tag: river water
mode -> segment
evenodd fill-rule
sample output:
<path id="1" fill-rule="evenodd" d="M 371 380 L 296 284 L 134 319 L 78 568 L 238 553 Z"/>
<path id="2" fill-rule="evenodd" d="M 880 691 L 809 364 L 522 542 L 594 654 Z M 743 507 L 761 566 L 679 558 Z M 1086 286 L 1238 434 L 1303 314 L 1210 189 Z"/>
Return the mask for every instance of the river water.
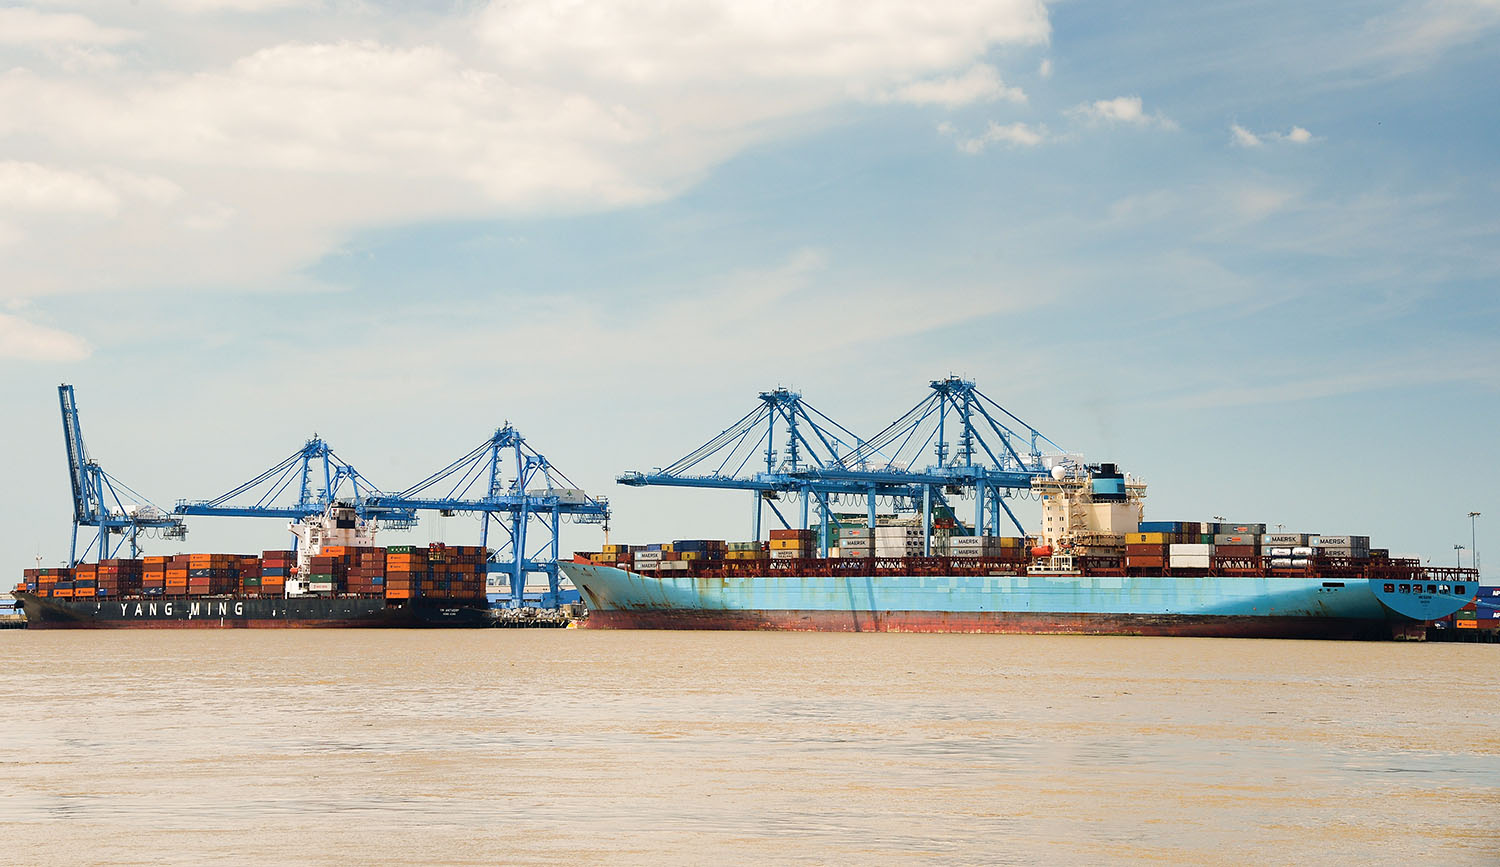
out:
<path id="1" fill-rule="evenodd" d="M 1493 687 L 1500 646 L 1045 636 L 536 631 L 252 631 L 0 631 L 5 694 L 0 701 L 0 862 L 29 864 L 258 862 L 343 863 L 816 863 L 1093 864 L 1111 860 L 1162 863 L 1500 863 L 1500 701 Z"/>

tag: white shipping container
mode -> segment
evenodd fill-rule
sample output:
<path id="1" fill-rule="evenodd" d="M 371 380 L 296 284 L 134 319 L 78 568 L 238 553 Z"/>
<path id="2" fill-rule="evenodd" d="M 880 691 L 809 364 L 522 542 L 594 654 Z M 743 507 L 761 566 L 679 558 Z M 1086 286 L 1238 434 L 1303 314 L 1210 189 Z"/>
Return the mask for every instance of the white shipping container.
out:
<path id="1" fill-rule="evenodd" d="M 331 592 L 334 588 L 333 582 L 310 582 L 308 586 L 310 592 Z"/>
<path id="2" fill-rule="evenodd" d="M 770 559 L 777 560 L 784 560 L 801 559 L 803 556 L 803 551 L 796 549 L 776 549 L 770 551 Z"/>
<path id="3" fill-rule="evenodd" d="M 662 560 L 662 552 L 658 551 L 639 551 L 634 554 L 634 558 L 636 562 L 643 562 L 658 561 Z"/>
<path id="4" fill-rule="evenodd" d="M 867 558 L 871 557 L 871 553 L 870 549 L 846 549 L 840 548 L 838 556 L 845 558 Z"/>
<path id="5" fill-rule="evenodd" d="M 1211 566 L 1212 555 L 1182 554 L 1183 555 L 1173 554 L 1169 557 L 1169 565 L 1173 568 L 1199 568 L 1206 569 Z"/>
<path id="6" fill-rule="evenodd" d="M 1269 552 L 1271 557 L 1278 558 L 1290 557 L 1292 554 L 1292 549 L 1289 547 L 1277 547 L 1275 548 L 1271 548 Z"/>
<path id="7" fill-rule="evenodd" d="M 1290 556 L 1304 558 L 1313 556 L 1315 553 L 1315 549 L 1307 546 L 1303 546 L 1301 547 L 1293 547 L 1290 552 Z"/>
<path id="8" fill-rule="evenodd" d="M 1267 545 L 1292 547 L 1299 546 L 1304 546 L 1308 544 L 1309 534 L 1292 534 L 1278 533 L 1276 534 L 1266 534 L 1263 538 L 1263 544 Z"/>
<path id="9" fill-rule="evenodd" d="M 1212 544 L 1198 543 L 1175 543 L 1170 545 L 1169 551 L 1169 555 L 1173 557 L 1180 555 L 1190 555 L 1211 556 L 1213 549 Z"/>

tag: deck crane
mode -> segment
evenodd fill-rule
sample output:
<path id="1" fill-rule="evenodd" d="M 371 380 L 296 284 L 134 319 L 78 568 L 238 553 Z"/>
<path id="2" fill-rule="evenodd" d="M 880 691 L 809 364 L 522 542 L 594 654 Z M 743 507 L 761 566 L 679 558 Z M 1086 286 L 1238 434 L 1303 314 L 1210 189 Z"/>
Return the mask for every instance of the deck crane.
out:
<path id="1" fill-rule="evenodd" d="M 96 548 L 99 561 L 110 558 L 128 543 L 131 558 L 139 554 L 138 535 L 142 529 L 157 529 L 165 539 L 185 539 L 186 527 L 182 520 L 162 510 L 109 474 L 89 456 L 83 440 L 74 387 L 63 383 L 58 388 L 65 445 L 68 460 L 73 504 L 73 524 L 68 565 L 73 566 L 85 558 L 76 556 L 79 527 L 97 527 L 97 537 L 85 550 Z M 122 537 L 113 543 L 112 535 Z"/>
<path id="2" fill-rule="evenodd" d="M 849 495 L 865 498 L 869 527 L 875 527 L 877 497 L 889 497 L 906 510 L 921 511 L 929 547 L 934 509 L 947 505 L 947 496 L 974 493 L 976 504 L 974 531 L 997 533 L 1002 510 L 1024 535 L 1025 529 L 1002 499 L 1004 490 L 1030 488 L 1031 479 L 1048 474 L 1052 465 L 1070 458 L 1051 440 L 979 391 L 974 383 L 953 376 L 930 382 L 931 394 L 870 439 L 863 441 L 785 388 L 760 394 L 762 405 L 714 438 L 672 465 L 649 472 L 626 472 L 616 480 L 630 486 L 658 485 L 747 490 L 756 492 L 753 532 L 757 540 L 761 534 L 761 503 L 767 501 L 785 526 L 792 526 L 773 504 L 780 491 L 800 494 L 803 503 L 798 527 L 809 528 L 809 499 L 817 502 L 821 516 L 822 554 L 827 555 L 831 501 Z M 766 472 L 744 473 L 750 457 L 763 446 Z M 774 448 L 779 424 L 786 434 L 786 453 L 778 465 Z M 931 447 L 937 463 L 913 470 Z M 752 453 L 740 459 L 749 442 Z"/>
<path id="3" fill-rule="evenodd" d="M 375 508 L 402 511 L 437 510 L 440 514 L 475 513 L 481 517 L 481 543 L 489 552 L 489 573 L 509 576 L 508 606 L 522 608 L 527 573 L 546 573 L 549 591 L 542 607 L 555 607 L 559 600 L 558 571 L 561 526 L 564 522 L 608 524 L 609 511 L 608 499 L 587 495 L 525 441 L 524 437 L 508 422 L 466 454 L 400 493 L 375 495 L 368 503 Z M 491 526 L 500 528 L 500 543 L 490 550 Z M 539 524 L 540 536 L 532 530 L 533 523 Z"/>

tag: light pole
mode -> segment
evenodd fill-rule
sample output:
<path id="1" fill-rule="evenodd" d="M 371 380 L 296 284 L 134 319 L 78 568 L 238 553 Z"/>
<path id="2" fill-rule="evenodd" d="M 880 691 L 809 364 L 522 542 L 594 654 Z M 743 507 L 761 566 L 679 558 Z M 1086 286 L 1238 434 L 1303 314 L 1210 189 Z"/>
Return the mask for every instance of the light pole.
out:
<path id="1" fill-rule="evenodd" d="M 1477 547 L 1477 539 L 1476 520 L 1482 513 L 1475 511 L 1467 513 L 1471 520 L 1471 556 L 1477 574 L 1479 567 L 1479 557 Z"/>
<path id="2" fill-rule="evenodd" d="M 1461 553 L 1465 546 L 1455 544 L 1453 547 L 1456 553 L 1457 563 L 1457 568 L 1461 568 Z"/>

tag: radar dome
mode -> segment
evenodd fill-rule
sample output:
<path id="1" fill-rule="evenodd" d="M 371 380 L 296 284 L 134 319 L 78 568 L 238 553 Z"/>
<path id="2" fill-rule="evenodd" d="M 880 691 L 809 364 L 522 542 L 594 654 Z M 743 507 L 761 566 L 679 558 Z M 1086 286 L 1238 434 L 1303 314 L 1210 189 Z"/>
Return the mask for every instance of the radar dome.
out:
<path id="1" fill-rule="evenodd" d="M 1057 465 L 1052 468 L 1051 473 L 1052 479 L 1060 481 L 1066 477 L 1066 469 L 1061 465 Z"/>

